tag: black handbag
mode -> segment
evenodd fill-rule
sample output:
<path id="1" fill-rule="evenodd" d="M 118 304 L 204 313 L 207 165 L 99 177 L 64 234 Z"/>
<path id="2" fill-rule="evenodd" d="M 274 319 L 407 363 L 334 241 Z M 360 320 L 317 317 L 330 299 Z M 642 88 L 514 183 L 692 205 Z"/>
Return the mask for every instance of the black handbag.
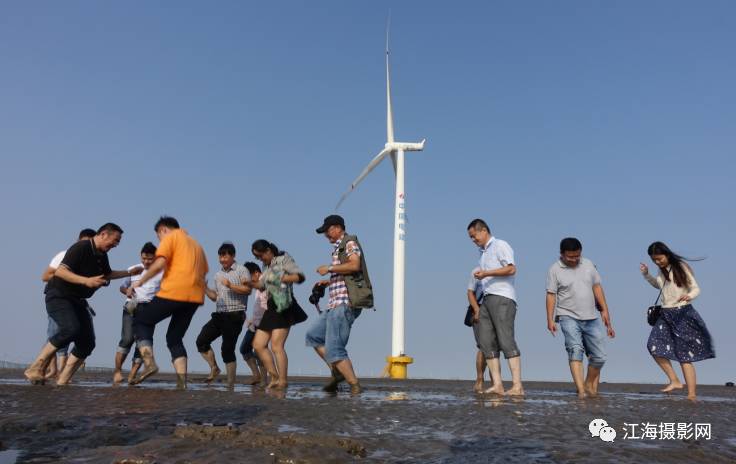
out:
<path id="1" fill-rule="evenodd" d="M 658 296 L 653 306 L 650 306 L 647 310 L 647 321 L 650 326 L 654 326 L 661 315 L 662 307 L 658 303 L 661 297 L 664 285 L 664 282 Z"/>
<path id="2" fill-rule="evenodd" d="M 307 313 L 302 308 L 297 301 L 293 293 L 293 288 L 291 294 L 292 300 L 290 306 L 283 311 L 284 317 L 286 318 L 290 325 L 295 325 L 305 321 L 308 317 Z M 267 309 L 270 310 L 277 311 L 275 303 L 271 295 L 269 294 L 267 302 Z"/>
<path id="3" fill-rule="evenodd" d="M 290 312 L 290 318 L 292 322 L 292 325 L 295 325 L 305 321 L 308 317 L 307 313 L 305 312 L 299 304 L 296 299 L 292 293 L 292 301 L 291 306 L 286 310 Z"/>
<path id="4" fill-rule="evenodd" d="M 473 325 L 473 319 L 474 315 L 472 306 L 470 304 L 467 309 L 466 313 L 464 317 L 464 325 L 470 327 L 474 326 Z M 482 296 L 478 302 L 478 305 L 482 304 L 483 298 Z"/>
<path id="5" fill-rule="evenodd" d="M 464 325 L 470 327 L 472 327 L 473 323 L 473 315 L 474 317 L 472 305 L 471 307 L 470 304 L 467 309 L 467 311 L 464 318 Z"/>

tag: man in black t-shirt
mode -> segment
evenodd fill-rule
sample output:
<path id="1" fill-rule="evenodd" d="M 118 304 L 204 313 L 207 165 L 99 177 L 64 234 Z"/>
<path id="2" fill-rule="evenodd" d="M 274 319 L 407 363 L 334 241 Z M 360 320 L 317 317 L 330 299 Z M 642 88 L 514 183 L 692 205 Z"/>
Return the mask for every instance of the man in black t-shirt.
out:
<path id="1" fill-rule="evenodd" d="M 59 329 L 57 333 L 53 335 L 42 349 L 38 357 L 25 372 L 25 377 L 33 383 L 42 383 L 47 366 L 59 348 L 73 341 L 75 345 L 64 369 L 59 376 L 57 384 L 64 385 L 68 383 L 75 372 L 95 347 L 95 338 L 92 320 L 87 308 L 86 299 L 92 296 L 98 288 L 109 283 L 109 280 L 126 277 L 139 272 L 138 268 L 132 271 L 112 271 L 106 253 L 119 244 L 123 232 L 120 227 L 112 223 L 108 223 L 99 228 L 93 239 L 77 242 L 67 250 L 61 264 L 48 283 L 46 294 L 46 308 L 49 315 L 56 323 Z"/>

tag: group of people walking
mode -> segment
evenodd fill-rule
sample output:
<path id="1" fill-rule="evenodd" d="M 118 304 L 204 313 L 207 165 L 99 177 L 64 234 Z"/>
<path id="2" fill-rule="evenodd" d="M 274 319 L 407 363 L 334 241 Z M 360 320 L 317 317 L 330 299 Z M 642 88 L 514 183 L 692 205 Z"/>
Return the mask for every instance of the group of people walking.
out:
<path id="1" fill-rule="evenodd" d="M 119 290 L 124 296 L 121 337 L 115 356 L 114 383 L 124 382 L 123 363 L 135 345 L 132 367 L 127 380 L 130 385 L 139 384 L 159 371 L 153 352 L 154 331 L 157 324 L 169 318 L 166 339 L 180 390 L 187 387 L 188 359 L 183 340 L 195 312 L 204 302 L 205 296 L 215 302 L 215 310 L 196 338 L 197 349 L 211 369 L 206 381 L 213 382 L 221 372 L 211 345 L 218 338 L 222 338 L 221 353 L 229 386 L 234 386 L 237 367 L 235 350 L 241 331 L 246 331 L 239 350 L 252 372 L 251 384 L 263 383 L 271 389 L 285 389 L 288 384 L 288 359 L 284 346 L 292 326 L 306 320 L 307 316 L 294 297 L 293 285 L 306 281 L 305 275 L 292 257 L 267 240 L 256 240 L 251 247 L 254 258 L 262 263 L 263 268 L 253 262 L 237 263 L 235 246 L 227 241 L 218 248 L 219 268 L 211 283 L 206 279 L 209 269 L 204 249 L 179 224 L 175 218 L 164 216 L 155 223 L 154 230 L 159 240 L 158 248 L 148 241 L 140 251 L 140 263 L 123 270 L 111 270 L 107 253 L 121 242 L 123 231 L 118 225 L 109 222 L 96 230 L 84 229 L 76 243 L 56 256 L 44 273 L 46 309 L 49 317 L 48 340 L 35 360 L 24 373 L 31 383 L 42 383 L 55 376 L 57 385 L 66 385 L 95 347 L 93 321 L 94 311 L 86 301 L 99 289 L 114 279 L 125 279 Z M 364 255 L 356 236 L 347 234 L 343 217 L 333 215 L 326 218 L 316 232 L 324 235 L 333 246 L 329 263 L 318 267 L 315 272 L 330 279 L 315 283 L 315 289 L 327 289 L 329 296 L 328 308 L 321 312 L 308 331 L 306 341 L 331 369 L 332 377 L 324 389 L 335 393 L 342 382 L 348 382 L 351 393 L 358 394 L 362 391 L 346 349 L 352 325 L 363 309 L 372 306 L 372 288 Z M 254 294 L 252 316 L 246 319 L 248 296 Z M 67 349 L 73 343 L 74 347 L 67 358 Z"/>
<path id="2" fill-rule="evenodd" d="M 472 242 L 480 248 L 480 261 L 471 276 L 467 291 L 470 321 L 477 346 L 475 391 L 499 395 L 519 396 L 524 394 L 521 379 L 520 352 L 514 336 L 514 323 L 516 312 L 514 277 L 517 271 L 512 248 L 508 243 L 492 236 L 487 222 L 476 218 L 468 226 L 468 233 Z M 546 304 L 547 328 L 554 337 L 559 328 L 563 335 L 571 373 L 579 397 L 597 396 L 601 370 L 606 360 L 606 337 L 614 338 L 615 334 L 600 275 L 592 262 L 582 256 L 582 244 L 577 238 L 569 237 L 560 241 L 560 258 L 548 269 L 546 285 Z M 648 318 L 652 328 L 647 344 L 650 354 L 670 381 L 661 391 L 667 393 L 684 388 L 670 362 L 679 361 L 690 400 L 696 398 L 696 373 L 692 363 L 716 357 L 711 337 L 703 320 L 690 302 L 701 293 L 687 259 L 675 253 L 663 242 L 653 242 L 646 251 L 658 269 L 657 277 L 652 276 L 647 265 L 641 262 L 640 270 L 645 279 L 661 292 Z M 512 379 L 511 389 L 505 391 L 502 383 L 500 357 L 501 352 L 507 359 Z M 484 390 L 484 372 L 487 365 L 490 374 L 492 387 Z M 586 375 L 583 364 L 585 357 L 589 360 Z"/>
<path id="3" fill-rule="evenodd" d="M 234 386 L 237 369 L 236 352 L 238 337 L 245 331 L 239 351 L 252 373 L 250 384 L 262 383 L 272 389 L 285 389 L 288 384 L 288 357 L 284 346 L 292 326 L 308 318 L 294 296 L 293 286 L 304 283 L 307 278 L 292 256 L 263 238 L 252 243 L 251 252 L 263 267 L 253 262 L 237 263 L 235 246 L 227 241 L 217 249 L 220 268 L 208 282 L 209 265 L 203 248 L 171 217 L 163 216 L 153 226 L 160 244 L 145 243 L 140 252 L 140 263 L 123 270 L 111 270 L 107 253 L 121 241 L 123 230 L 111 222 L 96 230 L 83 229 L 74 245 L 55 256 L 43 275 L 48 323 L 48 341 L 24 374 L 32 383 L 41 383 L 54 376 L 58 385 L 66 385 L 95 347 L 93 311 L 86 300 L 113 279 L 125 279 L 119 290 L 124 296 L 121 337 L 115 356 L 114 383 L 124 382 L 123 363 L 133 349 L 133 364 L 127 382 L 136 385 L 159 372 L 152 348 L 156 324 L 169 319 L 166 338 L 179 389 L 187 386 L 188 357 L 183 341 L 197 307 L 204 304 L 205 296 L 215 303 L 215 310 L 196 338 L 196 348 L 211 369 L 205 380 L 211 383 L 222 373 L 211 345 L 219 337 L 228 386 Z M 471 275 L 467 291 L 469 307 L 466 323 L 472 326 L 477 347 L 475 391 L 496 395 L 522 396 L 521 355 L 514 333 L 517 300 L 514 282 L 517 271 L 512 246 L 493 236 L 486 221 L 475 219 L 467 227 L 469 238 L 480 250 L 480 260 Z M 560 258 L 549 268 L 546 286 L 546 327 L 554 337 L 559 329 L 563 333 L 572 378 L 580 397 L 597 396 L 602 366 L 606 361 L 606 337 L 616 337 L 599 272 L 589 259 L 582 257 L 582 243 L 571 236 L 560 241 Z M 331 214 L 316 231 L 333 244 L 329 261 L 315 270 L 323 278 L 314 285 L 312 296 L 328 291 L 329 301 L 307 332 L 305 341 L 328 366 L 332 377 L 323 389 L 334 393 L 346 381 L 354 395 L 363 391 L 346 349 L 353 323 L 365 308 L 373 308 L 373 291 L 363 250 L 356 236 L 347 233 L 343 217 Z M 689 398 L 697 396 L 694 362 L 715 357 L 711 338 L 703 320 L 690 303 L 700 292 L 690 265 L 660 241 L 649 246 L 648 254 L 659 270 L 653 277 L 644 263 L 639 267 L 645 279 L 660 292 L 661 304 L 650 319 L 653 326 L 646 348 L 670 380 L 663 393 L 684 388 L 670 362 L 677 361 L 681 366 Z M 502 381 L 501 353 L 508 362 L 512 384 L 506 391 Z M 484 389 L 484 370 L 490 371 L 491 387 Z M 253 308 L 248 319 L 248 298 L 253 293 Z M 587 374 L 582 363 L 588 358 Z"/>

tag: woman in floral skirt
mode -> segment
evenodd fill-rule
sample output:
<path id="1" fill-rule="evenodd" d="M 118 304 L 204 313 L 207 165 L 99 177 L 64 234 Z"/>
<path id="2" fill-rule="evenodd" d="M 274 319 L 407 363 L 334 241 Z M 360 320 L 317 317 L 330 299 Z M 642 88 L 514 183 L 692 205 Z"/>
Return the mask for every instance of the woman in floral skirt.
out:
<path id="1" fill-rule="evenodd" d="M 700 290 L 692 271 L 685 258 L 678 255 L 662 242 L 654 242 L 648 248 L 648 255 L 657 266 L 659 271 L 656 277 L 650 275 L 646 264 L 641 263 L 640 270 L 646 280 L 654 287 L 661 291 L 661 310 L 660 315 L 653 327 L 646 346 L 655 361 L 668 377 L 670 383 L 660 391 L 667 393 L 684 388 L 670 362 L 679 361 L 688 391 L 688 398 L 692 400 L 696 399 L 696 375 L 693 363 L 699 361 L 716 357 L 710 334 L 702 318 L 690 302 L 699 295 Z"/>

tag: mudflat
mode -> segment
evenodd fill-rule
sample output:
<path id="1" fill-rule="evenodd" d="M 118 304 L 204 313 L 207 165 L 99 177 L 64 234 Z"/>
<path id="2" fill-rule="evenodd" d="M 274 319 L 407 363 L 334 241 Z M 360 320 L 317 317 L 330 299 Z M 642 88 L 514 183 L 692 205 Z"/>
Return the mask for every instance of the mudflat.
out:
<path id="1" fill-rule="evenodd" d="M 364 379 L 365 393 L 354 397 L 344 388 L 335 395 L 320 391 L 325 378 L 291 378 L 288 391 L 272 391 L 240 384 L 231 392 L 222 384 L 203 386 L 193 374 L 188 391 L 177 391 L 172 376 L 160 375 L 142 385 L 112 387 L 107 374 L 80 373 L 69 387 L 33 386 L 23 381 L 21 370 L 0 370 L 0 463 L 215 463 L 230 462 L 325 463 L 358 462 L 477 463 L 535 462 L 539 463 L 600 462 L 736 463 L 736 388 L 700 385 L 698 402 L 687 401 L 683 392 L 668 396 L 658 392 L 659 385 L 602 384 L 600 398 L 578 400 L 571 383 L 526 382 L 524 399 L 498 398 L 473 394 L 471 381 Z M 595 419 L 603 419 L 616 433 L 611 442 L 592 435 L 588 425 Z"/>

